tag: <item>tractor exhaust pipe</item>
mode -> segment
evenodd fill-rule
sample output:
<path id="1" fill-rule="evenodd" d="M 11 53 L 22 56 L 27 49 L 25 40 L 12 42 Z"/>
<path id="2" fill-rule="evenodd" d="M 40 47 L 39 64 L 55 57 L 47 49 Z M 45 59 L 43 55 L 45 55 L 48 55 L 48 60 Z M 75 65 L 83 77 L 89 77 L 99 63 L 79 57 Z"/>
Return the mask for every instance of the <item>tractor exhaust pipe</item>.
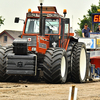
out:
<path id="1" fill-rule="evenodd" d="M 40 21 L 39 32 L 40 36 L 45 36 L 45 17 L 43 17 L 42 8 L 42 4 L 43 6 L 42 0 L 40 0 Z"/>
<path id="2" fill-rule="evenodd" d="M 45 21 L 46 17 L 44 16 L 43 15 L 42 26 L 42 36 L 45 36 Z"/>
<path id="3" fill-rule="evenodd" d="M 40 21 L 39 32 L 40 36 L 45 36 L 45 20 L 46 16 L 43 16 L 42 10 L 43 8 L 42 9 L 43 1 L 44 0 L 40 0 Z"/>
<path id="4" fill-rule="evenodd" d="M 42 18 L 43 20 L 42 16 L 43 18 L 42 11 L 42 5 L 44 4 L 40 3 L 40 20 L 39 33 L 41 37 L 42 35 Z"/>

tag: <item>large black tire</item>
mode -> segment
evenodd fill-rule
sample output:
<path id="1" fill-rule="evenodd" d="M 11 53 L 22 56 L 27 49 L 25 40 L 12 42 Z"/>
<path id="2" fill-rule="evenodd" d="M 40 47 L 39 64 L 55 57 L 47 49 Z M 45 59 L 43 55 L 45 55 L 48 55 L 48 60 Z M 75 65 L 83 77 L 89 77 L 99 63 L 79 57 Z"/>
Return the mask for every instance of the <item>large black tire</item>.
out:
<path id="1" fill-rule="evenodd" d="M 75 44 L 73 51 L 73 55 L 72 68 L 72 73 L 71 71 L 72 77 L 72 81 L 76 83 L 81 83 L 86 81 L 86 73 L 87 75 L 86 71 L 87 73 L 87 68 L 86 55 L 86 48 L 84 43 L 79 42 Z"/>
<path id="2" fill-rule="evenodd" d="M 67 82 L 71 82 L 72 80 L 71 74 L 72 66 L 72 54 L 74 46 L 76 42 L 72 41 L 73 42 L 70 42 L 67 49 L 67 53 L 68 65 L 68 69 Z"/>
<path id="3" fill-rule="evenodd" d="M 87 78 L 88 80 L 90 76 L 89 77 L 90 73 L 90 56 L 91 55 L 87 54 L 86 59 L 87 63 L 86 72 L 86 80 L 87 82 Z"/>
<path id="4" fill-rule="evenodd" d="M 48 83 L 52 83 L 52 75 L 51 77 L 52 71 L 51 72 L 52 68 L 52 58 L 54 49 L 52 48 L 51 48 L 47 50 L 45 54 L 43 65 L 43 72 L 44 76 L 43 74 L 44 80 Z"/>
<path id="5" fill-rule="evenodd" d="M 89 61 L 89 65 L 88 76 L 89 81 L 93 81 L 91 70 L 91 63 Z"/>
<path id="6" fill-rule="evenodd" d="M 44 78 L 47 83 L 65 83 L 67 78 L 67 73 L 68 67 L 67 69 L 68 65 L 67 58 L 67 54 L 65 50 L 61 48 L 54 48 L 56 49 L 52 48 L 50 49 L 48 49 L 45 54 L 43 65 L 43 68 Z"/>
<path id="7" fill-rule="evenodd" d="M 9 81 L 9 82 L 13 81 L 12 82 L 18 81 L 17 77 L 16 77 L 9 75 L 6 74 L 6 67 L 7 57 L 8 53 L 12 52 L 12 47 L 1 47 L 0 50 L 0 81 L 3 82 Z"/>

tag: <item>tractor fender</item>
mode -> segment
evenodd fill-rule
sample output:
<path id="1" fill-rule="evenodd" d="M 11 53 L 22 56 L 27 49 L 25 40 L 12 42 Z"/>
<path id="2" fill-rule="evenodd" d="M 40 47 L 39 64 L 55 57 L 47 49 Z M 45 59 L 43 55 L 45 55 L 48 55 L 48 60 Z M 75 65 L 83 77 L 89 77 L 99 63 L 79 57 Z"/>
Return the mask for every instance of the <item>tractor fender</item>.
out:
<path id="1" fill-rule="evenodd" d="M 78 42 L 78 39 L 80 38 L 76 37 L 70 36 L 70 41 Z"/>

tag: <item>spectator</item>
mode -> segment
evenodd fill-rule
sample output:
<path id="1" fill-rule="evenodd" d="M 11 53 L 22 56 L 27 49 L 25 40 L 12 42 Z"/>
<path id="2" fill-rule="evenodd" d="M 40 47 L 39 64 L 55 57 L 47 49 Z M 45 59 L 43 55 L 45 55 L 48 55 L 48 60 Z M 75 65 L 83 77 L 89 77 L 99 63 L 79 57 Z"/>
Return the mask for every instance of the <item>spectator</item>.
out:
<path id="1" fill-rule="evenodd" d="M 97 30 L 96 31 L 96 32 L 100 32 L 100 24 L 99 22 Z"/>
<path id="2" fill-rule="evenodd" d="M 88 23 L 85 23 L 84 28 L 82 30 L 82 35 L 83 39 L 84 37 L 88 38 L 89 36 L 90 29 L 87 24 Z"/>

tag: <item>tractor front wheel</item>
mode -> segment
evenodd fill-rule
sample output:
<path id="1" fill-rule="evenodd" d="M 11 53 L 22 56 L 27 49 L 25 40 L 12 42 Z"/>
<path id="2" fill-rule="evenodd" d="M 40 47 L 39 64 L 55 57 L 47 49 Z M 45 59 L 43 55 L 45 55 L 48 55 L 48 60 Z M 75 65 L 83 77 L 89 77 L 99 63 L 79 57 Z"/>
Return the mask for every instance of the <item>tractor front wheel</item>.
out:
<path id="1" fill-rule="evenodd" d="M 67 54 L 65 50 L 61 48 L 56 48 L 52 49 L 48 49 L 46 52 L 44 59 L 43 67 L 44 77 L 45 81 L 49 83 L 65 83 L 67 78 L 67 71 L 68 73 L 67 69 L 68 70 L 67 66 L 68 68 L 67 55 Z"/>

